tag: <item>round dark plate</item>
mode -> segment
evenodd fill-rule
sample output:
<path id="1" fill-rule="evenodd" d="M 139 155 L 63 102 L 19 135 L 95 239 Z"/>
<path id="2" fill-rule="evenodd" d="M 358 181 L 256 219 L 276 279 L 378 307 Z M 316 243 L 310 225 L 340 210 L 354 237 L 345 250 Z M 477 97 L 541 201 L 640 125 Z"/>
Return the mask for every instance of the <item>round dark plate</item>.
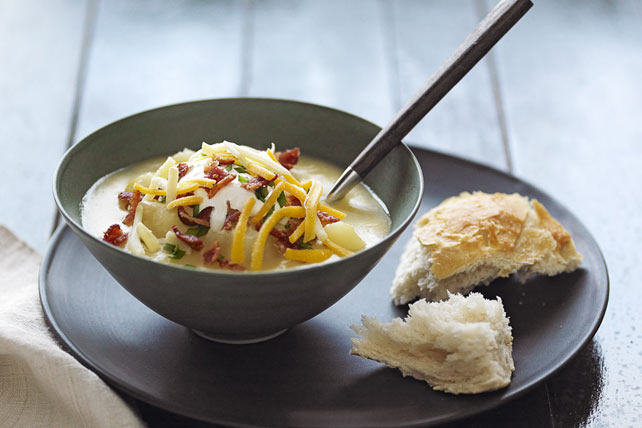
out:
<path id="1" fill-rule="evenodd" d="M 336 304 L 316 317 L 267 342 L 250 345 L 225 345 L 207 341 L 150 310 L 118 285 L 66 227 L 57 232 L 45 256 L 40 277 L 40 293 L 45 314 L 58 337 L 78 359 L 115 387 L 141 400 L 182 415 L 215 423 L 246 426 L 313 427 L 389 427 L 430 425 L 463 418 L 505 403 L 532 388 L 569 361 L 595 333 L 602 319 L 608 299 L 608 278 L 605 263 L 596 243 L 586 228 L 563 206 L 529 184 L 491 168 L 435 152 L 414 148 L 425 175 L 425 192 L 420 215 L 446 198 L 462 191 L 517 192 L 539 199 L 571 233 L 578 249 L 584 256 L 582 268 L 571 274 L 534 278 L 523 285 L 511 279 L 499 280 L 478 290 L 488 297 L 501 296 L 512 326 L 514 338 L 513 353 L 516 369 L 510 386 L 500 391 L 470 396 L 455 396 L 431 390 L 426 383 L 401 376 L 400 372 L 349 354 L 353 334 L 348 326 L 359 323 L 362 314 L 373 315 L 384 321 L 406 314 L 407 307 L 397 308 L 391 303 L 388 292 L 403 246 L 412 231 L 407 232 L 369 275 L 352 291 Z"/>

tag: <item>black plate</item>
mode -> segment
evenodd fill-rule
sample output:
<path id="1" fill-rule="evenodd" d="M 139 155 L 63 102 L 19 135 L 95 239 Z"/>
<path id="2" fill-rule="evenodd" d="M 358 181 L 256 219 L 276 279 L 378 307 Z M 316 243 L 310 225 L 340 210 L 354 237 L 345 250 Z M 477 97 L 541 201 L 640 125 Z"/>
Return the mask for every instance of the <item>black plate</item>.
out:
<path id="1" fill-rule="evenodd" d="M 388 292 L 403 246 L 412 231 L 406 233 L 379 264 L 354 290 L 332 307 L 313 319 L 268 342 L 241 346 L 217 344 L 197 337 L 186 328 L 164 319 L 139 302 L 118 285 L 66 227 L 58 231 L 51 243 L 42 266 L 40 285 L 42 305 L 53 330 L 78 359 L 115 387 L 143 401 L 186 416 L 215 423 L 249 426 L 313 427 L 388 427 L 429 425 L 463 418 L 505 403 L 532 388 L 561 367 L 593 336 L 602 319 L 608 299 L 608 278 L 605 264 L 597 244 L 583 225 L 564 207 L 532 186 L 502 172 L 457 158 L 414 148 L 425 175 L 425 194 L 420 215 L 447 197 L 466 190 L 517 192 L 539 199 L 571 233 L 584 259 L 582 268 L 572 274 L 535 278 L 523 285 L 510 279 L 497 281 L 479 289 L 488 297 L 501 296 L 513 328 L 515 371 L 511 386 L 501 391 L 471 396 L 458 396 L 432 391 L 425 383 L 401 376 L 398 371 L 349 355 L 351 332 L 349 325 L 359 323 L 362 314 L 373 315 L 384 321 L 405 314 L 407 307 L 397 308 L 391 304 Z"/>

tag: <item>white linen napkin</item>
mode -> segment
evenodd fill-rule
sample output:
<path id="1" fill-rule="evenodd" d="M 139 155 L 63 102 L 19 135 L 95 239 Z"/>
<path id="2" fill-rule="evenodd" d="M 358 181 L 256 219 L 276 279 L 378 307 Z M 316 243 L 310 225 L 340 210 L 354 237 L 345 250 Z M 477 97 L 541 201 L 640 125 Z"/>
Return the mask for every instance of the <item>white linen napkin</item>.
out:
<path id="1" fill-rule="evenodd" d="M 38 294 L 38 275 L 41 256 L 7 229 L 0 224 L 0 427 L 140 427 L 144 426 L 134 410 L 112 390 L 95 374 L 83 366 L 58 346 L 45 322 Z"/>

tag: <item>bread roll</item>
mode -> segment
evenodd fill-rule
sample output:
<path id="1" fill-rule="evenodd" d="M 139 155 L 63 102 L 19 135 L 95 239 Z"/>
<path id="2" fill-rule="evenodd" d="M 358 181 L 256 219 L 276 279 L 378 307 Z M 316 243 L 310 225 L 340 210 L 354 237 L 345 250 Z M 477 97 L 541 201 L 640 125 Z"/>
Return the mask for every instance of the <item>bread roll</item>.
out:
<path id="1" fill-rule="evenodd" d="M 399 318 L 393 319 L 391 323 L 382 323 L 373 318 L 362 316 L 362 326 L 352 326 L 353 330 L 362 337 L 352 339 L 351 354 L 374 360 L 399 369 L 404 375 L 428 382 L 432 388 L 455 394 L 470 394 L 499 389 L 509 385 L 514 366 L 512 355 L 512 333 L 501 300 L 486 300 L 480 293 L 473 293 L 468 296 L 451 295 L 449 300 L 431 303 L 423 299 L 411 304 L 405 322 Z"/>
<path id="2" fill-rule="evenodd" d="M 447 199 L 420 218 L 412 238 L 408 242 L 396 272 L 390 294 L 397 305 L 405 304 L 421 296 L 432 301 L 447 299 L 448 292 L 465 294 L 471 291 L 476 285 L 489 283 L 496 278 L 519 272 L 520 280 L 524 281 L 534 274 L 554 275 L 575 270 L 581 262 L 582 256 L 576 250 L 571 236 L 547 211 L 541 203 L 534 199 L 529 203 L 528 198 L 517 194 L 490 194 L 477 192 L 463 194 Z"/>

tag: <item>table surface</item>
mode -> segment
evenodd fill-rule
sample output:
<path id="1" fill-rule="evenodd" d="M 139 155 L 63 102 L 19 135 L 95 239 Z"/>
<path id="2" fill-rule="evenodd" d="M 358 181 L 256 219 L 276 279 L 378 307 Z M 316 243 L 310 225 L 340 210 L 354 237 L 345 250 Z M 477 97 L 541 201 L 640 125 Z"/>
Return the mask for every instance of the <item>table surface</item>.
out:
<path id="1" fill-rule="evenodd" d="M 491 5 L 483 0 L 316 1 L 312 0 L 211 1 L 95 0 L 0 0 L 0 135 L 5 155 L 0 192 L 11 203 L 0 215 L 1 221 L 42 252 L 58 221 L 50 191 L 54 166 L 66 148 L 97 128 L 129 114 L 162 105 L 197 99 L 244 96 L 277 97 L 318 103 L 345 110 L 382 125 L 449 55 Z M 639 426 L 642 415 L 642 269 L 639 252 L 642 235 L 642 199 L 639 195 L 642 171 L 642 2 L 622 0 L 539 0 L 524 19 L 408 136 L 406 142 L 480 161 L 524 178 L 565 203 L 591 230 L 605 254 L 611 277 L 610 302 L 601 328 L 587 347 L 560 372 L 527 395 L 493 411 L 451 426 L 496 427 Z M 146 421 L 153 427 L 208 426 L 137 402 Z"/>

